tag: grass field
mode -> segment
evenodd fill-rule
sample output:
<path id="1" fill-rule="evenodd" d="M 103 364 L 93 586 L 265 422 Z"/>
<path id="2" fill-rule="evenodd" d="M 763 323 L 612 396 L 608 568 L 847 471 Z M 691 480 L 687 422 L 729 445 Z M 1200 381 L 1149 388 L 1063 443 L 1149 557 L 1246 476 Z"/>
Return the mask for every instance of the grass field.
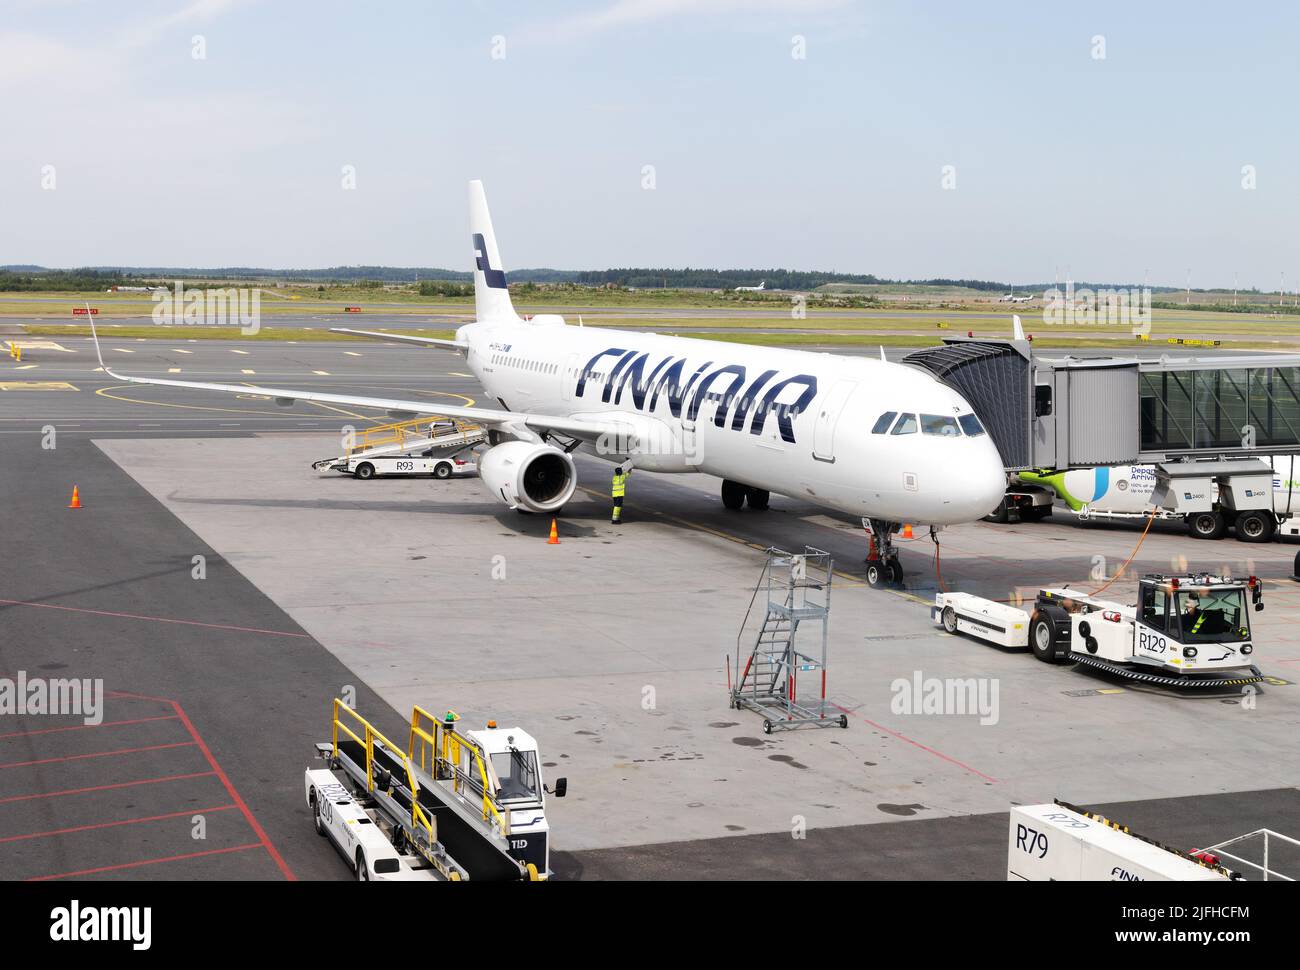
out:
<path id="1" fill-rule="evenodd" d="M 794 318 L 788 301 L 782 297 L 742 300 L 700 292 L 694 306 L 690 291 L 540 290 L 557 303 L 533 303 L 521 293 L 514 299 L 521 313 L 544 312 L 559 304 L 572 324 L 581 313 L 587 327 L 652 329 L 659 332 L 764 345 L 805 346 L 925 346 L 968 330 L 981 337 L 1004 337 L 1010 333 L 1013 310 L 1018 312 L 1038 346 L 1052 348 L 1107 348 L 1120 351 L 1138 344 L 1127 326 L 1063 326 L 1046 323 L 1040 307 L 1000 304 L 986 294 L 943 309 L 893 303 L 885 307 L 827 308 L 810 305 L 802 318 Z M 383 323 L 368 324 L 367 313 L 408 318 L 443 316 L 469 321 L 473 314 L 472 298 L 421 299 L 409 293 L 370 289 L 327 289 L 322 300 L 315 289 L 286 288 L 267 291 L 259 306 L 263 328 L 251 338 L 232 326 L 159 326 L 146 322 L 156 304 L 142 293 L 50 294 L 0 294 L 0 320 L 21 325 L 31 336 L 88 335 L 84 317 L 73 316 L 72 309 L 91 303 L 107 336 L 167 339 L 233 339 L 329 341 L 358 339 L 297 325 L 315 317 L 330 317 L 329 324 L 383 330 Z M 1300 313 L 1280 312 L 1245 314 L 1231 311 L 1167 308 L 1152 311 L 1151 347 L 1177 337 L 1192 340 L 1221 339 L 1222 349 L 1300 351 Z M 401 332 L 448 338 L 452 333 L 443 321 L 430 320 L 428 328 Z M 361 314 L 344 317 L 345 306 L 361 306 Z"/>

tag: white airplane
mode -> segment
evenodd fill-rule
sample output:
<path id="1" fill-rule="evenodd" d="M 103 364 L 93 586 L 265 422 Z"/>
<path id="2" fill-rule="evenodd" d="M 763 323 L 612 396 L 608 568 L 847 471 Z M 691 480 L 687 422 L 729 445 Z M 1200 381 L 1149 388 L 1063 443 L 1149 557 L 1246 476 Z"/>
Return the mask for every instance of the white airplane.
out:
<path id="1" fill-rule="evenodd" d="M 703 472 L 720 477 L 723 505 L 766 509 L 771 491 L 861 517 L 873 537 L 866 576 L 873 587 L 902 581 L 893 539 L 903 523 L 938 526 L 977 520 L 999 505 L 1007 482 L 998 450 L 964 398 L 925 371 L 880 360 L 569 325 L 559 315 L 541 314 L 522 320 L 512 306 L 481 182 L 468 185 L 474 255 L 476 321 L 458 328 L 454 340 L 364 331 L 337 331 L 453 349 L 463 355 L 488 396 L 504 409 L 438 406 L 437 413 L 486 426 L 490 445 L 479 460 L 481 480 L 490 494 L 514 510 L 553 515 L 571 499 L 578 479 L 572 452 L 582 450 L 614 463 L 657 472 Z M 432 413 L 428 400 L 392 399 L 236 384 L 191 382 L 116 374 L 99 356 L 107 374 L 126 382 L 270 397 L 285 407 L 299 400 L 379 409 L 402 416 Z"/>
<path id="2" fill-rule="evenodd" d="M 734 289 L 735 292 L 760 292 L 765 291 L 765 280 L 762 280 L 758 286 L 739 286 Z"/>
<path id="3" fill-rule="evenodd" d="M 1026 303 L 1032 300 L 1034 296 L 1030 295 L 1017 297 L 1013 292 L 999 298 L 999 302 Z"/>

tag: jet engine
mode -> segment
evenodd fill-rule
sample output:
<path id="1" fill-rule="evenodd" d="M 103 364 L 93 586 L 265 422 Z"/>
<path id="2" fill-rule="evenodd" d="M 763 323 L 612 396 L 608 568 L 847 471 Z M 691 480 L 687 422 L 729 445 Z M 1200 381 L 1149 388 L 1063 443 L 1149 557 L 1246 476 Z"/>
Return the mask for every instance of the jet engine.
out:
<path id="1" fill-rule="evenodd" d="M 515 440 L 491 446 L 479 459 L 479 477 L 492 496 L 505 502 L 510 508 L 539 513 L 557 512 L 572 496 L 577 484 L 576 468 L 571 455 L 548 445 Z"/>

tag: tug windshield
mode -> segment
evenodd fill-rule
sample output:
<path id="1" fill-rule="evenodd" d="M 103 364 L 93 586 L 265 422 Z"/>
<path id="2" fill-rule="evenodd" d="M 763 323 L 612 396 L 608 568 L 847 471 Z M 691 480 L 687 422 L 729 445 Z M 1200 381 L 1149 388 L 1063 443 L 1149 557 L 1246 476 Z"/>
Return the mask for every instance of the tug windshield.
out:
<path id="1" fill-rule="evenodd" d="M 539 799 L 536 752 L 513 749 L 507 752 L 498 752 L 491 755 L 492 766 L 499 784 L 497 797 L 501 800 L 528 799 Z"/>
<path id="2" fill-rule="evenodd" d="M 1227 589 L 1190 589 L 1178 591 L 1174 596 L 1180 630 L 1179 638 L 1183 643 L 1244 641 L 1250 637 L 1249 621 L 1244 592 L 1241 588 Z"/>

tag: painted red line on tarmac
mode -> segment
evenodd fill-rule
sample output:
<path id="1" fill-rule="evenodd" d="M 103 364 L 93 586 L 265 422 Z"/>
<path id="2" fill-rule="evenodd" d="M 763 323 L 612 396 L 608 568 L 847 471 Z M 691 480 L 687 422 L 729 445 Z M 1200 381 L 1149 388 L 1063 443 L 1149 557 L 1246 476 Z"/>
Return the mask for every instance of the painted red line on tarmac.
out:
<path id="1" fill-rule="evenodd" d="M 215 776 L 213 771 L 200 772 L 158 777 L 51 792 L 41 792 L 0 798 L 0 804 L 30 800 L 66 796 L 152 784 Z"/>
<path id="2" fill-rule="evenodd" d="M 25 606 L 96 615 L 194 626 L 206 628 L 297 638 L 310 638 L 308 634 L 203 622 L 173 618 L 80 608 L 59 605 L 0 599 L 0 605 Z"/>
<path id="3" fill-rule="evenodd" d="M 0 734 L 0 740 L 54 733 L 118 726 L 129 725 L 154 721 L 177 719 L 175 714 L 104 722 L 94 725 L 77 725 L 27 731 L 20 731 L 7 734 Z"/>
<path id="4" fill-rule="evenodd" d="M 232 803 L 213 807 L 192 809 L 151 816 L 97 823 L 41 832 L 31 833 L 0 838 L 0 844 L 31 839 L 61 835 L 126 825 L 137 824 L 205 813 L 212 813 L 236 808 Z"/>
<path id="5" fill-rule="evenodd" d="M 290 868 L 271 842 L 269 837 L 228 778 L 184 711 L 179 702 L 171 701 L 173 707 L 227 792 L 259 839 L 261 844 L 270 855 L 287 880 L 294 881 L 296 878 Z"/>
<path id="6" fill-rule="evenodd" d="M 0 769 L 5 769 L 40 765 L 95 758 L 175 748 L 185 746 L 193 746 L 195 741 L 183 741 L 163 744 L 73 755 L 23 762 L 0 764 Z"/>
<path id="7" fill-rule="evenodd" d="M 28 878 L 23 881 L 47 881 L 119 870 L 175 861 L 181 861 L 200 857 L 248 850 L 261 847 L 261 843 L 255 842 L 227 848 L 213 849 L 197 852 L 143 860 L 107 866 Z"/>
<path id="8" fill-rule="evenodd" d="M 992 783 L 998 783 L 996 779 L 962 762 L 924 744 L 858 714 L 832 702 L 833 706 L 845 713 L 856 717 L 875 728 L 921 749 L 986 780 Z"/>

